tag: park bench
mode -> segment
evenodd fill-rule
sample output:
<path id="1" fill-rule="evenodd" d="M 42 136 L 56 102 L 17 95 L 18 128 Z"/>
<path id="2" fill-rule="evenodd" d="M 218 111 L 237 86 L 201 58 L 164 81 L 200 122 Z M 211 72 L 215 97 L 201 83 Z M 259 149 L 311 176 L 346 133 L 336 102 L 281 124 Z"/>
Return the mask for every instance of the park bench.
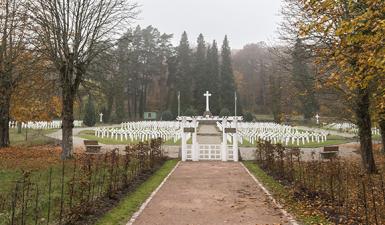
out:
<path id="1" fill-rule="evenodd" d="M 86 153 L 99 153 L 101 149 L 101 147 L 98 143 L 98 141 L 92 140 L 84 140 L 84 144 L 86 148 Z"/>
<path id="2" fill-rule="evenodd" d="M 320 152 L 321 159 L 333 159 L 337 157 L 338 156 L 339 148 L 338 146 L 325 146 L 322 152 Z"/>

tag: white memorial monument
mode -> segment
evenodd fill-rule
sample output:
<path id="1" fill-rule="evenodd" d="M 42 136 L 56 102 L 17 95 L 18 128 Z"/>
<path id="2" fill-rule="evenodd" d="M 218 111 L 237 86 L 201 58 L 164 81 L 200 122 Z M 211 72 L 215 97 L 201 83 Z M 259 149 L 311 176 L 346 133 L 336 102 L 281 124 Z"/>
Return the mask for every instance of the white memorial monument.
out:
<path id="1" fill-rule="evenodd" d="M 203 95 L 206 97 L 206 108 L 203 116 L 207 118 L 212 116 L 212 113 L 210 112 L 209 103 L 209 99 L 212 95 L 212 94 L 208 92 L 210 91 L 205 91 L 207 92 Z"/>

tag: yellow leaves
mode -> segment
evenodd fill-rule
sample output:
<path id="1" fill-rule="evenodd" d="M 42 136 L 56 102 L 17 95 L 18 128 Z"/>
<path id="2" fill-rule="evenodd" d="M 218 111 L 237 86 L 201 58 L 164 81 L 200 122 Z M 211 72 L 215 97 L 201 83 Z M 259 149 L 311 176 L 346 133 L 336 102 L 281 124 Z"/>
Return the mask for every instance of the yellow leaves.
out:
<path id="1" fill-rule="evenodd" d="M 385 80 L 385 1 L 379 0 L 367 0 L 364 5 L 356 1 L 314 0 L 299 0 L 304 17 L 299 30 L 302 37 L 312 40 L 317 42 L 316 48 L 317 62 L 322 73 L 327 75 L 327 84 L 336 86 L 345 90 L 348 88 L 350 94 L 354 94 L 356 88 L 365 88 L 381 79 Z"/>

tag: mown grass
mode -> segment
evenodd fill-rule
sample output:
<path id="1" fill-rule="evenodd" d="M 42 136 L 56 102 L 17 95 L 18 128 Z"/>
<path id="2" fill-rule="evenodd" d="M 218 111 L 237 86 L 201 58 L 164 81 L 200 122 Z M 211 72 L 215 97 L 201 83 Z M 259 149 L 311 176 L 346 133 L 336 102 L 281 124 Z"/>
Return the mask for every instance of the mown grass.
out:
<path id="1" fill-rule="evenodd" d="M 111 145 L 124 145 L 135 144 L 139 143 L 139 141 L 123 140 L 122 142 L 120 139 L 104 138 L 98 137 L 94 135 L 94 131 L 92 130 L 83 130 L 85 131 L 81 131 L 78 135 L 78 137 L 89 140 L 95 140 L 99 142 L 99 143 Z M 165 142 L 164 145 L 181 145 L 181 140 L 179 140 L 176 142 L 173 141 L 173 140 L 169 140 Z"/>
<path id="2" fill-rule="evenodd" d="M 33 146 L 51 144 L 55 143 L 54 139 L 44 136 L 46 135 L 54 132 L 58 130 L 58 129 L 35 130 L 31 129 L 22 129 L 22 132 L 20 133 L 17 132 L 17 129 L 13 128 L 11 129 L 10 130 L 10 140 L 11 146 L 28 146 L 26 147 Z"/>
<path id="3" fill-rule="evenodd" d="M 48 199 L 51 198 L 51 218 L 58 218 L 58 210 L 53 210 L 53 207 L 56 207 L 60 201 L 62 184 L 61 183 L 62 163 L 52 165 L 50 168 L 43 168 L 36 170 L 31 171 L 28 181 L 32 183 L 31 189 L 35 187 L 36 184 L 39 188 L 40 193 L 39 195 L 40 213 L 39 220 L 45 219 L 48 211 Z M 23 177 L 23 171 L 16 169 L 13 170 L 9 169 L 0 169 L 0 178 L 1 182 L 0 189 L 0 195 L 11 197 L 16 187 L 16 182 L 20 182 L 18 183 L 19 189 L 25 185 L 27 185 L 22 183 Z M 64 180 L 67 184 L 72 177 L 69 172 L 72 170 L 72 162 L 68 161 L 66 164 L 66 172 L 64 178 Z M 7 224 L 10 217 L 10 211 L 7 211 L 2 214 L 0 212 L 0 225 Z M 48 184 L 51 171 L 52 169 L 51 180 L 52 184 L 51 189 L 51 194 L 49 198 L 49 193 Z M 34 224 L 33 219 L 30 215 L 27 219 L 27 224 Z M 68 201 L 67 196 L 65 196 L 65 201 Z M 68 191 L 67 186 L 64 191 Z"/>
<path id="4" fill-rule="evenodd" d="M 331 135 L 329 135 L 327 139 L 327 141 L 318 143 L 319 142 L 312 142 L 304 144 L 304 145 L 300 143 L 299 147 L 298 145 L 289 143 L 286 147 L 290 147 L 309 148 L 315 148 L 327 146 L 338 145 L 347 143 L 352 142 L 355 140 L 353 139 L 345 138 L 341 136 Z M 240 147 L 256 147 L 256 144 L 253 144 L 248 141 L 245 139 L 244 139 L 242 144 L 240 144 Z"/>
<path id="5" fill-rule="evenodd" d="M 247 168 L 269 191 L 273 196 L 277 200 L 283 205 L 284 205 L 286 210 L 290 213 L 302 224 L 307 225 L 322 224 L 324 225 L 333 224 L 327 220 L 324 216 L 313 211 L 310 211 L 305 208 L 303 203 L 295 199 L 289 189 L 286 188 L 280 183 L 267 174 L 257 165 L 253 162 L 249 161 L 242 162 Z"/>
<path id="6" fill-rule="evenodd" d="M 179 160 L 169 160 L 156 172 L 146 181 L 142 184 L 133 192 L 120 201 L 117 207 L 114 208 L 104 215 L 95 225 L 111 225 L 126 224 L 134 213 L 138 210 L 141 205 L 151 194 L 161 183 L 170 172 L 174 168 L 178 161 Z"/>

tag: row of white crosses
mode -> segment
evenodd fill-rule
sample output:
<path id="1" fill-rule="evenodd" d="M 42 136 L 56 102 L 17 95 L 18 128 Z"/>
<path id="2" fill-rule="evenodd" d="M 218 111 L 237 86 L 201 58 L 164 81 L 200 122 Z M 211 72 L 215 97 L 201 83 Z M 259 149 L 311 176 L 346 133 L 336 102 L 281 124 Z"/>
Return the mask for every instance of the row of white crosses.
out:
<path id="1" fill-rule="evenodd" d="M 130 122 L 122 123 L 120 128 L 104 128 L 102 127 L 94 129 L 96 137 L 102 138 L 113 139 L 123 141 L 147 141 L 152 139 L 161 138 L 165 141 L 172 140 L 176 143 L 180 138 L 180 122 L 172 121 L 142 121 L 138 122 Z"/>
<path id="2" fill-rule="evenodd" d="M 58 120 L 54 120 L 52 121 L 34 121 L 22 122 L 21 125 L 22 128 L 35 129 L 56 129 L 61 128 L 62 124 L 62 121 Z M 80 127 L 83 125 L 83 121 L 79 120 L 75 120 L 74 123 L 74 127 Z M 17 122 L 15 121 L 10 121 L 9 123 L 9 127 L 12 128 L 17 128 Z"/>
<path id="3" fill-rule="evenodd" d="M 277 124 L 278 123 L 253 123 L 243 122 L 238 124 L 238 134 L 241 138 L 237 139 L 241 142 L 245 139 L 252 144 L 255 144 L 256 142 L 261 140 L 270 141 L 274 144 L 280 143 L 286 145 L 290 144 L 299 146 L 301 145 L 305 145 L 306 143 L 315 142 L 319 143 L 327 141 L 327 132 L 301 131 L 296 128 L 290 126 Z"/>
<path id="4" fill-rule="evenodd" d="M 323 128 L 334 130 L 340 131 L 348 133 L 358 134 L 358 128 L 355 124 L 346 122 L 342 123 L 334 123 L 328 124 Z M 380 135 L 380 131 L 378 128 L 374 127 L 373 129 L 372 127 L 372 134 L 375 135 Z"/>

